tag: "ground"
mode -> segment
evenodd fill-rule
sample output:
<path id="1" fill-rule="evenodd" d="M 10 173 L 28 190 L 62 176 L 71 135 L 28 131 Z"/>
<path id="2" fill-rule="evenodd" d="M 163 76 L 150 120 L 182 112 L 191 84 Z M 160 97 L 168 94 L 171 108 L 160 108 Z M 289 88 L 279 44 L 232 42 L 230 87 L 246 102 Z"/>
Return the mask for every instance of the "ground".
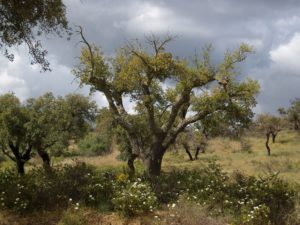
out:
<path id="1" fill-rule="evenodd" d="M 174 150 L 167 152 L 163 160 L 162 169 L 165 171 L 170 171 L 175 168 L 188 169 L 197 168 L 201 168 L 211 160 L 215 160 L 220 163 L 226 172 L 231 173 L 235 171 L 239 171 L 249 175 L 260 176 L 269 173 L 275 173 L 279 172 L 279 176 L 289 182 L 300 184 L 300 134 L 290 131 L 283 131 L 278 134 L 276 142 L 270 144 L 271 150 L 271 156 L 267 156 L 267 152 L 265 148 L 265 139 L 263 135 L 250 135 L 246 140 L 248 147 L 251 146 L 248 150 L 243 149 L 240 141 L 227 138 L 215 138 L 210 140 L 205 153 L 200 153 L 198 160 L 189 161 L 187 154 L 182 149 Z M 16 217 L 16 216 L 7 212 L 0 212 L 0 225 L 23 225 L 36 224 L 36 221 L 39 221 L 39 225 L 53 225 L 58 223 L 65 214 L 59 210 L 49 212 L 45 212 Z M 128 220 L 120 217 L 115 214 L 104 214 L 87 208 L 83 213 L 87 219 L 87 224 L 110 224 L 121 225 L 130 224 L 134 225 L 145 224 L 152 224 L 152 220 L 145 216 Z M 89 157 L 54 158 L 53 161 L 56 164 L 72 163 L 77 160 L 86 162 L 102 169 L 106 169 L 112 167 L 122 170 L 127 164 L 117 159 L 118 151 L 115 149 L 111 154 L 105 156 Z M 33 166 L 42 164 L 39 158 L 34 158 L 26 168 L 27 171 Z M 12 162 L 1 162 L 0 169 L 13 166 Z M 137 161 L 135 166 L 139 169 L 143 169 L 141 163 Z"/>

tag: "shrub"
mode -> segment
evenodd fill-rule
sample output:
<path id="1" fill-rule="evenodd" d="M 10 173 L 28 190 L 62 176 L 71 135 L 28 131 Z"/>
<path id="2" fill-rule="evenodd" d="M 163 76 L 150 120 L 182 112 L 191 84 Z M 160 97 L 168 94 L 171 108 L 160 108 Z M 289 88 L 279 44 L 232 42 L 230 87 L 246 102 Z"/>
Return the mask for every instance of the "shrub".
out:
<path id="1" fill-rule="evenodd" d="M 255 206 L 252 208 L 245 207 L 242 211 L 242 217 L 241 215 L 242 221 L 241 223 L 244 225 L 266 225 L 270 224 L 269 217 L 270 212 L 270 208 L 263 204 L 261 205 Z"/>
<path id="2" fill-rule="evenodd" d="M 9 209 L 18 212 L 32 211 L 41 209 L 48 210 L 55 207 L 67 207 L 70 199 L 74 202 L 82 202 L 95 207 L 101 206 L 101 203 L 108 205 L 111 201 L 113 190 L 113 174 L 103 173 L 97 173 L 96 170 L 83 163 L 78 163 L 75 165 L 68 165 L 61 167 L 53 168 L 51 173 L 45 173 L 42 168 L 35 168 L 25 175 L 20 177 L 13 170 L 6 170 L 0 173 L 0 208 Z"/>
<path id="3" fill-rule="evenodd" d="M 122 188 L 116 191 L 115 195 L 112 201 L 113 201 L 115 208 L 121 215 L 126 216 L 132 216 L 140 213 L 152 211 L 156 208 L 157 204 L 157 199 L 155 195 L 152 191 L 150 186 L 148 183 L 144 182 L 139 178 L 134 182 L 128 181 L 126 185 Z"/>
<path id="4" fill-rule="evenodd" d="M 78 143 L 79 153 L 81 155 L 91 156 L 95 156 L 104 155 L 110 152 L 110 144 L 105 142 L 100 136 L 95 133 L 89 133 L 85 138 Z"/>
<path id="5" fill-rule="evenodd" d="M 230 215 L 236 219 L 237 224 L 241 224 L 245 218 L 245 214 L 253 216 L 250 212 L 258 207 L 268 216 L 267 218 L 272 224 L 279 225 L 285 224 L 288 217 L 294 211 L 296 198 L 296 192 L 289 184 L 278 178 L 278 174 L 272 174 L 263 178 L 258 178 L 237 173 L 231 178 L 225 173 L 221 171 L 221 167 L 212 161 L 207 167 L 200 170 L 184 171 L 174 171 L 168 174 L 164 174 L 153 182 L 152 186 L 160 202 L 167 202 L 176 201 L 181 194 L 186 194 L 188 200 L 192 200 L 196 203 L 209 208 L 211 213 L 215 215 Z M 261 220 L 263 216 L 254 214 Z"/>
<path id="6" fill-rule="evenodd" d="M 182 224 L 187 225 L 225 225 L 225 223 L 218 219 L 212 218 L 210 217 L 208 212 L 207 209 L 200 205 L 200 204 L 190 200 L 187 200 L 187 197 L 184 195 L 179 198 L 179 201 L 176 202 L 168 205 L 168 214 L 162 218 L 157 217 L 158 223 L 158 224 L 165 225 L 173 224 L 174 225 L 178 225 Z"/>

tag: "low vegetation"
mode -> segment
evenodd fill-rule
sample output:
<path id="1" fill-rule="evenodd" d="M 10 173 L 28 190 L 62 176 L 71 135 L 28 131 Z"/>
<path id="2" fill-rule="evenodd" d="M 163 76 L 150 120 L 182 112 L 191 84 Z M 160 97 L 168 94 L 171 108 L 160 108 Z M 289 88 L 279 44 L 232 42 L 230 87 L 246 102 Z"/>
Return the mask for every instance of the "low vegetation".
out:
<path id="1" fill-rule="evenodd" d="M 193 205 L 193 210 L 199 206 L 202 212 L 199 216 L 204 215 L 221 218 L 225 221 L 235 224 L 265 224 L 284 225 L 295 212 L 298 199 L 296 188 L 283 180 L 278 178 L 277 174 L 272 174 L 259 178 L 238 173 L 231 175 L 224 172 L 218 164 L 212 162 L 207 166 L 201 169 L 191 170 L 176 170 L 163 174 L 155 179 L 139 173 L 130 178 L 125 172 L 109 170 L 100 171 L 83 163 L 54 167 L 50 174 L 41 168 L 35 168 L 23 176 L 19 176 L 12 170 L 5 170 L 0 173 L 0 206 L 2 210 L 7 210 L 19 214 L 30 213 L 59 208 L 70 210 L 75 213 L 86 207 L 93 208 L 105 212 L 117 212 L 122 216 L 129 217 L 145 213 L 154 218 L 160 224 L 155 211 L 168 207 L 170 216 L 174 210 L 183 210 L 181 204 Z M 164 216 L 161 222 L 165 221 L 179 221 L 183 219 L 176 212 L 176 218 Z M 67 224 L 70 219 L 64 214 L 61 224 Z M 76 215 L 72 220 L 78 220 Z M 212 220 L 206 217 L 207 222 Z"/>

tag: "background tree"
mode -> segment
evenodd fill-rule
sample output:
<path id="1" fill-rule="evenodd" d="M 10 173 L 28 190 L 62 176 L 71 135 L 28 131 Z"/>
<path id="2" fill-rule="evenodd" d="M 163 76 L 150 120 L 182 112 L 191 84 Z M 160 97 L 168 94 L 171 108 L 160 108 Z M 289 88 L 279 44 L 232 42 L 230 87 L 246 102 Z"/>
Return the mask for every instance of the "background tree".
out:
<path id="1" fill-rule="evenodd" d="M 15 94 L 6 94 L 1 96 L 0 97 L 0 146 L 1 150 L 5 155 L 16 163 L 18 173 L 22 175 L 25 171 L 24 170 L 24 166 L 26 162 L 30 159 L 33 148 L 33 143 L 30 136 L 30 127 L 28 127 L 30 120 L 30 116 L 28 110 L 22 106 L 18 98 L 13 95 Z"/>
<path id="2" fill-rule="evenodd" d="M 289 121 L 292 125 L 294 129 L 295 130 L 299 132 L 300 132 L 300 98 L 296 98 L 292 103 L 290 107 L 290 108 L 287 109 L 287 116 Z"/>
<path id="3" fill-rule="evenodd" d="M 90 155 L 103 155 L 108 153 L 111 152 L 113 145 L 115 137 L 114 131 L 115 127 L 115 125 L 113 121 L 113 117 L 112 117 L 110 112 L 107 108 L 103 108 L 99 110 L 98 109 L 96 120 L 96 125 L 94 129 L 83 139 L 78 143 L 78 147 L 80 152 L 80 154 L 92 156 Z"/>
<path id="4" fill-rule="evenodd" d="M 61 152 L 69 146 L 70 140 L 77 141 L 85 136 L 90 130 L 92 124 L 95 120 L 97 109 L 96 103 L 87 97 L 77 94 L 70 94 L 64 97 L 55 98 L 52 93 L 47 93 L 42 96 L 35 99 L 28 100 L 26 106 L 31 114 L 31 118 L 30 123 L 32 132 L 31 134 L 34 141 L 34 147 L 43 160 L 45 169 L 50 167 L 50 158 L 48 151 L 55 153 Z"/>
<path id="5" fill-rule="evenodd" d="M 8 1 L 4 0 L 0 2 L 0 48 L 4 49 L 4 54 L 9 60 L 13 61 L 14 55 L 8 51 L 11 46 L 18 46 L 24 43 L 28 46 L 30 56 L 32 57 L 31 64 L 39 64 L 44 71 L 49 70 L 49 63 L 45 58 L 47 51 L 42 49 L 41 41 L 36 38 L 44 34 L 57 34 L 59 37 L 64 32 L 69 30 L 66 16 L 65 7 L 62 0 L 28 0 L 24 1 L 16 0 L 10 0 Z"/>
<path id="6" fill-rule="evenodd" d="M 195 126 L 191 126 L 193 127 L 188 127 L 185 131 L 179 134 L 176 140 L 176 144 L 181 145 L 184 149 L 188 156 L 190 161 L 197 160 L 200 152 L 200 151 L 204 154 L 207 143 L 207 139 L 203 133 L 198 130 Z M 194 149 L 194 158 L 191 151 L 191 150 L 192 149 Z"/>
<path id="7" fill-rule="evenodd" d="M 239 104 L 235 104 L 229 101 L 228 109 L 225 111 L 220 111 L 209 115 L 204 119 L 195 123 L 195 127 L 199 130 L 208 138 L 219 136 L 226 137 L 240 137 L 246 129 L 248 129 L 252 123 L 252 119 L 254 115 L 252 111 L 253 105 L 251 101 L 244 101 Z"/>
<path id="8" fill-rule="evenodd" d="M 284 120 L 283 118 L 267 114 L 259 114 L 256 120 L 256 125 L 258 130 L 266 135 L 266 142 L 265 144 L 267 151 L 269 157 L 271 153 L 271 151 L 269 144 L 269 140 L 271 136 L 272 138 L 273 143 L 275 143 L 277 135 L 284 127 L 285 125 Z"/>
<path id="9" fill-rule="evenodd" d="M 252 107 L 256 103 L 254 97 L 259 88 L 258 83 L 251 80 L 241 83 L 236 82 L 234 78 L 236 74 L 235 64 L 245 60 L 247 53 L 251 53 L 252 49 L 244 43 L 232 53 L 228 52 L 224 55 L 224 61 L 217 66 L 211 65 L 209 54 L 209 47 L 204 53 L 202 59 L 195 59 L 193 64 L 178 57 L 174 57 L 172 53 L 166 50 L 166 45 L 174 38 L 170 37 L 163 39 L 152 37 L 146 40 L 148 49 L 139 43 L 130 45 L 119 50 L 113 59 L 107 60 L 96 46 L 87 42 L 81 31 L 79 31 L 85 46 L 81 51 L 80 62 L 73 72 L 81 80 L 82 84 L 90 85 L 93 90 L 100 91 L 106 96 L 110 110 L 116 122 L 125 130 L 131 145 L 132 153 L 143 161 L 146 173 L 151 176 L 160 174 L 162 160 L 166 151 L 174 142 L 179 134 L 184 131 L 187 126 L 197 121 L 205 119 L 208 115 L 228 109 L 229 104 L 239 105 L 247 100 Z M 127 112 L 123 105 L 124 97 L 128 97 L 135 106 L 136 113 L 133 115 Z M 166 88 L 162 87 L 170 82 L 173 83 Z M 140 131 L 141 126 L 144 131 Z"/>
<path id="10" fill-rule="evenodd" d="M 70 140 L 77 140 L 82 137 L 88 132 L 92 122 L 94 121 L 97 108 L 95 102 L 90 101 L 88 97 L 75 94 L 67 95 L 65 98 L 61 97 L 55 98 L 52 93 L 48 93 L 35 99 L 29 99 L 25 104 L 21 104 L 17 97 L 12 94 L 7 94 L 0 97 L 0 136 L 2 152 L 11 159 L 16 162 L 19 174 L 24 174 L 24 165 L 31 157 L 31 155 L 35 150 L 43 160 L 44 167 L 48 170 L 50 167 L 50 158 L 48 151 L 58 146 L 61 148 L 67 148 Z"/>

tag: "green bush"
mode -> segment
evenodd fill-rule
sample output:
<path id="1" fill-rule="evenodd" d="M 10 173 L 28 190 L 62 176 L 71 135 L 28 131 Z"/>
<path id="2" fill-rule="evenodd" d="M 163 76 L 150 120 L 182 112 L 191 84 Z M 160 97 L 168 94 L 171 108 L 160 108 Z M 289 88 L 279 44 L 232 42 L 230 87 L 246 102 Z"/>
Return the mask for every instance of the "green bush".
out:
<path id="1" fill-rule="evenodd" d="M 112 193 L 113 195 L 113 174 L 103 173 L 99 173 L 94 169 L 83 163 L 78 163 L 75 165 L 68 165 L 61 167 L 53 168 L 51 173 L 47 173 L 41 168 L 35 168 L 23 176 L 19 176 L 12 170 L 6 170 L 0 173 L 0 208 L 12 210 L 18 212 L 23 212 L 39 210 L 48 210 L 55 207 L 67 207 L 70 201 L 75 202 L 82 202 L 95 207 L 99 206 L 100 207 L 102 203 L 110 204 Z"/>
<path id="2" fill-rule="evenodd" d="M 85 138 L 78 143 L 78 147 L 79 153 L 80 155 L 91 156 L 96 156 L 108 154 L 110 151 L 110 143 L 107 143 L 103 140 L 102 140 L 100 136 L 95 133 L 89 133 Z"/>
<path id="3" fill-rule="evenodd" d="M 187 195 L 188 200 L 192 200 L 197 203 L 210 209 L 210 213 L 216 215 L 229 215 L 235 218 L 237 224 L 241 224 L 245 218 L 245 211 L 249 211 L 247 215 L 257 207 L 263 206 L 264 212 L 268 215 L 267 220 L 276 225 L 284 225 L 289 215 L 295 210 L 296 191 L 286 182 L 278 178 L 277 174 L 272 174 L 264 178 L 258 178 L 237 173 L 233 177 L 229 177 L 226 173 L 222 172 L 221 167 L 212 161 L 207 167 L 200 170 L 184 171 L 174 171 L 168 174 L 165 174 L 153 181 L 152 186 L 160 202 L 174 202 L 183 194 Z"/>
<path id="4" fill-rule="evenodd" d="M 116 191 L 115 195 L 112 201 L 113 201 L 115 208 L 121 215 L 128 216 L 132 216 L 140 213 L 152 211 L 157 207 L 157 199 L 155 195 L 152 191 L 150 186 L 148 183 L 144 182 L 139 178 L 134 182 L 128 181 L 126 185 L 122 188 Z"/>
<path id="5" fill-rule="evenodd" d="M 54 167 L 51 172 L 46 173 L 42 168 L 33 168 L 25 176 L 20 176 L 12 170 L 4 170 L 0 172 L 0 208 L 17 212 L 24 212 L 40 210 L 47 210 L 58 207 L 68 207 L 70 203 L 78 203 L 105 211 L 114 209 L 124 216 L 132 216 L 140 213 L 152 211 L 161 203 L 176 204 L 180 196 L 185 196 L 186 200 L 193 202 L 200 207 L 209 209 L 210 216 L 229 216 L 234 224 L 243 224 L 247 225 L 264 224 L 283 225 L 297 224 L 299 220 L 295 214 L 297 210 L 298 192 L 286 182 L 278 178 L 278 174 L 272 174 L 263 178 L 248 176 L 239 173 L 229 176 L 223 172 L 218 164 L 212 162 L 206 167 L 199 170 L 181 170 L 163 174 L 159 177 L 150 179 L 146 176 L 137 177 L 132 180 L 125 174 L 116 174 L 116 172 L 101 172 L 83 163 Z"/>

